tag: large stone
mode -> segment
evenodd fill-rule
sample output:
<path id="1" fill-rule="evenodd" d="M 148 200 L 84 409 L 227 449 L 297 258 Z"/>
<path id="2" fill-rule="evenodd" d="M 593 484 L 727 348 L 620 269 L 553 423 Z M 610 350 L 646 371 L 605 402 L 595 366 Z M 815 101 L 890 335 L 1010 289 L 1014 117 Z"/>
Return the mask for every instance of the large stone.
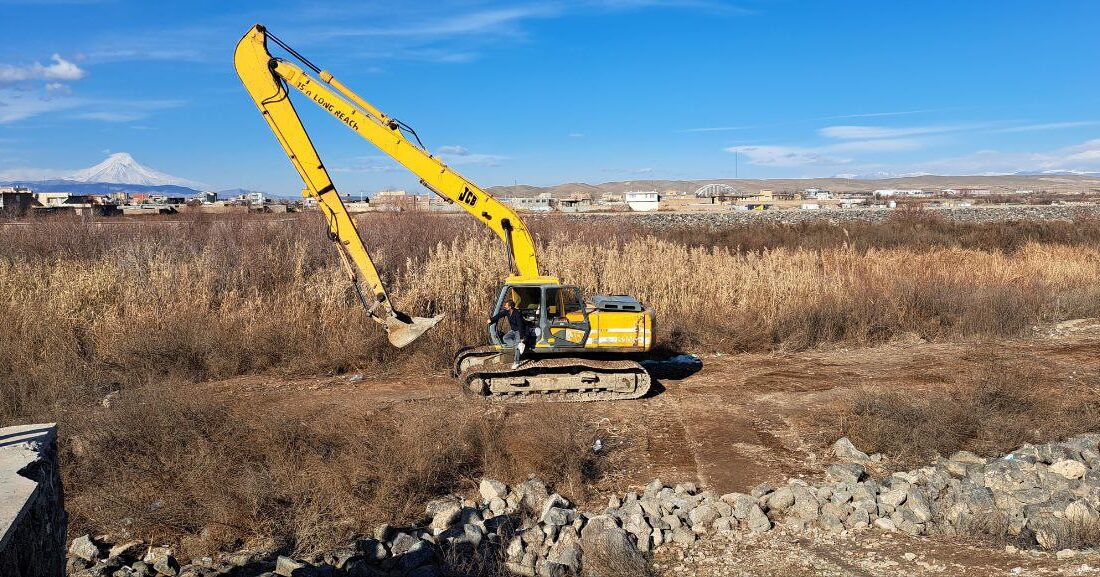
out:
<path id="1" fill-rule="evenodd" d="M 655 498 L 661 491 L 664 487 L 663 483 L 659 479 L 655 479 L 646 486 L 644 493 L 644 497 L 649 498 Z"/>
<path id="2" fill-rule="evenodd" d="M 915 488 L 911 488 L 907 494 L 905 505 L 912 512 L 918 523 L 925 523 L 931 520 L 932 513 L 929 505 L 921 492 Z"/>
<path id="3" fill-rule="evenodd" d="M 750 509 L 749 513 L 747 516 L 747 522 L 749 529 L 753 532 L 764 532 L 770 530 L 772 527 L 772 523 L 759 506 L 754 504 Z"/>
<path id="4" fill-rule="evenodd" d="M 819 513 L 819 504 L 815 496 L 807 488 L 795 485 L 791 488 L 794 495 L 794 503 L 788 510 L 788 515 L 807 522 L 815 520 Z"/>
<path id="5" fill-rule="evenodd" d="M 407 571 L 423 566 L 427 565 L 435 559 L 435 552 L 429 543 L 425 541 L 419 541 L 405 552 L 398 560 L 398 566 Z"/>
<path id="6" fill-rule="evenodd" d="M 611 575 L 611 568 L 618 567 L 621 575 L 643 575 L 646 570 L 646 563 L 640 552 L 633 545 L 625 532 L 616 523 L 612 517 L 602 515 L 591 518 L 582 530 L 580 537 L 584 574 L 590 576 Z"/>
<path id="7" fill-rule="evenodd" d="M 402 555 L 418 544 L 422 540 L 415 536 L 405 533 L 398 533 L 393 539 L 390 549 L 392 555 L 397 556 Z"/>
<path id="8" fill-rule="evenodd" d="M 1087 470 L 1084 464 L 1075 460 L 1066 459 L 1053 463 L 1049 468 L 1050 471 L 1060 475 L 1068 479 L 1081 479 L 1086 474 Z"/>
<path id="9" fill-rule="evenodd" d="M 897 507 L 904 503 L 908 494 L 907 488 L 889 489 L 878 496 L 878 503 L 891 507 Z"/>
<path id="10" fill-rule="evenodd" d="M 757 503 L 757 499 L 749 495 L 741 493 L 731 493 L 720 496 L 720 500 L 731 506 L 733 516 L 742 520 L 747 518 L 750 508 Z M 774 498 L 778 491 L 773 493 L 771 498 Z"/>
<path id="11" fill-rule="evenodd" d="M 361 539 L 356 542 L 356 547 L 363 556 L 368 561 L 376 563 L 381 561 L 388 556 L 388 552 L 384 543 L 376 539 Z"/>
<path id="12" fill-rule="evenodd" d="M 114 546 L 109 549 L 108 556 L 109 559 L 117 558 L 129 560 L 133 559 L 135 560 L 141 557 L 145 547 L 144 542 L 140 540 L 132 540 Z"/>
<path id="13" fill-rule="evenodd" d="M 288 557 L 283 556 L 279 556 L 276 561 L 275 570 L 275 574 L 284 577 L 297 577 L 303 573 L 307 566 L 304 562 L 297 561 Z"/>
<path id="14" fill-rule="evenodd" d="M 518 504 L 529 511 L 535 513 L 541 512 L 549 495 L 545 484 L 538 477 L 532 477 L 515 488 L 519 495 L 518 500 Z"/>
<path id="15" fill-rule="evenodd" d="M 832 446 L 832 450 L 835 456 L 843 462 L 847 462 L 863 464 L 870 461 L 870 457 L 865 453 L 856 448 L 847 437 L 842 437 L 835 442 Z"/>
<path id="16" fill-rule="evenodd" d="M 898 530 L 895 524 L 891 519 L 883 517 L 877 519 L 872 523 L 875 527 L 888 532 L 894 532 Z"/>
<path id="17" fill-rule="evenodd" d="M 570 508 L 550 507 L 542 514 L 541 522 L 547 525 L 558 526 L 570 525 L 575 518 L 576 511 Z"/>
<path id="18" fill-rule="evenodd" d="M 685 495 L 693 495 L 697 491 L 697 487 L 695 483 L 691 482 L 683 482 L 675 485 L 674 490 L 676 494 Z"/>
<path id="19" fill-rule="evenodd" d="M 694 532 L 686 528 L 681 527 L 673 530 L 672 535 L 672 540 L 676 543 L 683 545 L 689 545 L 695 542 L 696 536 Z"/>
<path id="20" fill-rule="evenodd" d="M 691 510 L 688 516 L 694 531 L 701 534 L 706 532 L 720 515 L 717 509 L 710 505 L 701 505 Z"/>
<path id="21" fill-rule="evenodd" d="M 1096 514 L 1090 506 L 1084 501 L 1078 500 L 1067 506 L 1065 510 L 1065 518 L 1071 522 L 1082 525 L 1085 525 L 1096 522 Z"/>
<path id="22" fill-rule="evenodd" d="M 507 486 L 500 481 L 488 479 L 482 479 L 479 485 L 479 492 L 484 502 L 488 502 L 494 499 L 499 499 L 503 500 L 507 497 L 508 491 Z"/>
<path id="23" fill-rule="evenodd" d="M 623 529 L 634 536 L 639 541 L 648 536 L 653 528 L 647 521 L 644 515 L 639 512 L 626 516 L 623 520 Z"/>
<path id="24" fill-rule="evenodd" d="M 72 540 L 68 552 L 69 556 L 78 558 L 86 561 L 93 562 L 97 560 L 100 554 L 98 546 L 91 540 L 90 535 L 83 535 Z"/>
<path id="25" fill-rule="evenodd" d="M 160 556 L 153 564 L 153 568 L 158 575 L 169 577 L 175 577 L 179 572 L 180 566 L 176 559 L 170 554 Z"/>
<path id="26" fill-rule="evenodd" d="M 865 468 L 861 465 L 852 463 L 850 464 L 835 464 L 828 467 L 826 471 L 826 479 L 832 482 L 841 483 L 857 483 L 866 473 Z"/>
<path id="27" fill-rule="evenodd" d="M 551 525 L 560 526 L 572 523 L 575 516 L 575 510 L 569 508 L 569 503 L 562 497 L 559 494 L 555 493 L 545 500 L 540 516 L 540 522 Z"/>
<path id="28" fill-rule="evenodd" d="M 789 487 L 780 487 L 767 497 L 767 506 L 769 510 L 782 512 L 791 507 L 795 501 L 794 494 Z"/>
<path id="29" fill-rule="evenodd" d="M 581 561 L 581 552 L 579 535 L 575 530 L 569 528 L 563 531 L 558 539 L 550 549 L 547 555 L 547 561 L 567 567 L 570 571 L 575 572 L 580 565 Z"/>
<path id="30" fill-rule="evenodd" d="M 639 506 L 647 517 L 652 518 L 658 518 L 663 515 L 660 503 L 656 498 L 646 496 L 639 500 Z"/>
<path id="31" fill-rule="evenodd" d="M 445 530 L 452 526 L 459 518 L 462 512 L 461 501 L 456 497 L 452 496 L 448 496 L 430 501 L 426 506 L 426 514 L 431 519 L 430 524 L 430 528 L 440 530 Z"/>

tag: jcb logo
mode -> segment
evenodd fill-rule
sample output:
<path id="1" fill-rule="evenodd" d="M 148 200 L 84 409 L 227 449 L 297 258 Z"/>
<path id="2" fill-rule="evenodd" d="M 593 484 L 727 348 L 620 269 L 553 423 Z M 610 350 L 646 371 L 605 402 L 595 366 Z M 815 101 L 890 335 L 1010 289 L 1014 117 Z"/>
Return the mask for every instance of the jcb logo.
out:
<path id="1" fill-rule="evenodd" d="M 458 200 L 472 207 L 476 205 L 477 201 L 477 196 L 466 187 L 463 192 L 458 196 Z"/>

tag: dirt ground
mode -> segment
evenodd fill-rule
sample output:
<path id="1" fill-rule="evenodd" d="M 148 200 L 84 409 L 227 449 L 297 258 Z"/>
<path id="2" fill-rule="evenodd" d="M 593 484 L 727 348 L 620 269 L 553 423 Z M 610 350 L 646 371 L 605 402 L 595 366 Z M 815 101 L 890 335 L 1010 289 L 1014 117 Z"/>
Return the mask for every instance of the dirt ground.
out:
<path id="1" fill-rule="evenodd" d="M 991 349 L 1012 356 L 1031 356 L 1060 374 L 1100 377 L 1100 322 L 1091 320 L 1049 327 L 1027 338 L 989 342 L 942 343 L 900 342 L 867 349 L 840 349 L 808 352 L 701 356 L 701 366 L 665 362 L 650 367 L 660 385 L 649 397 L 636 401 L 567 404 L 568 408 L 601 430 L 609 446 L 619 447 L 621 468 L 607 476 L 598 489 L 609 494 L 641 487 L 655 477 L 668 483 L 692 481 L 721 493 L 748 490 L 762 482 L 779 483 L 790 477 L 819 478 L 830 460 L 825 451 L 838 428 L 827 418 L 852 390 L 869 386 L 929 394 L 982 361 Z M 914 538 L 870 532 L 849 536 L 815 538 L 778 532 L 759 536 L 742 536 L 728 543 L 723 536 L 692 548 L 683 560 L 676 549 L 667 548 L 656 559 L 661 574 L 712 575 L 964 575 L 1092 574 L 1100 571 L 1084 565 L 1100 566 L 1100 557 L 1079 555 L 1071 560 L 1055 560 L 1052 555 L 1009 554 L 990 544 L 962 542 L 946 537 Z M 252 376 L 206 384 L 207 393 L 221 397 L 243 414 L 258 416 L 275 413 L 306 418 L 321 411 L 336 420 L 381 411 L 412 414 L 427 404 L 482 402 L 488 411 L 496 404 L 466 397 L 445 373 L 414 378 L 396 373 L 330 376 L 284 380 Z M 537 405 L 509 405 L 516 411 L 538 410 Z"/>

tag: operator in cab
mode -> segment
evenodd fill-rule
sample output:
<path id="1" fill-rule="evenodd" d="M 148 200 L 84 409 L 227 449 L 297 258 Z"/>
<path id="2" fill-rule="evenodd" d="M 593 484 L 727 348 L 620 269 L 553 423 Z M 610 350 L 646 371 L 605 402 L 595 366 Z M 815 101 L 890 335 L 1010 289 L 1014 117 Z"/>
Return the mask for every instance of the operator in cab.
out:
<path id="1" fill-rule="evenodd" d="M 505 302 L 502 310 L 489 318 L 489 324 L 493 325 L 503 318 L 507 318 L 510 330 L 501 337 L 505 345 L 514 348 L 514 353 L 512 369 L 517 369 L 521 362 L 521 357 L 525 347 L 524 339 L 526 334 L 526 322 L 513 300 L 509 299 Z"/>

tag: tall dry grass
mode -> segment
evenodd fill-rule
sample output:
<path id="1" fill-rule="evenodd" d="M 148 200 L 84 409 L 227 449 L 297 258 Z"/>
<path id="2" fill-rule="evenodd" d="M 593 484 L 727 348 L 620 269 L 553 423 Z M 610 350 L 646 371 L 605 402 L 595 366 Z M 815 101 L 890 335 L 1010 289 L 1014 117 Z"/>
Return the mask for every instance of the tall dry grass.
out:
<path id="1" fill-rule="evenodd" d="M 305 551 L 332 544 L 380 519 L 409 519 L 430 495 L 467 487 L 481 474 L 514 478 L 539 472 L 575 496 L 600 472 L 601 463 L 586 458 L 585 425 L 558 426 L 565 416 L 540 412 L 522 422 L 489 422 L 475 409 L 458 409 L 429 418 L 343 423 L 287 421 L 274 415 L 243 421 L 213 400 L 188 397 L 188 383 L 248 373 L 327 373 L 386 367 L 441 370 L 458 346 L 482 342 L 483 318 L 508 268 L 501 245 L 461 217 L 377 214 L 360 220 L 360 229 L 399 307 L 416 314 L 448 313 L 448 319 L 407 349 L 394 350 L 358 306 L 315 214 L 288 218 L 183 218 L 178 221 L 97 225 L 65 219 L 0 229 L 0 421 L 57 419 L 80 444 L 66 443 L 65 480 L 75 527 L 94 530 L 128 518 L 131 530 L 148 538 L 189 540 L 193 552 L 237 545 L 242 536 L 269 540 L 283 549 Z M 796 228 L 757 226 L 677 232 L 602 220 L 532 218 L 544 268 L 588 292 L 635 294 L 655 311 L 661 347 L 699 352 L 798 349 L 831 343 L 870 344 L 913 333 L 930 339 L 1017 334 L 1038 323 L 1100 314 L 1100 225 L 1082 222 L 1079 234 L 1059 225 L 1021 236 L 1008 225 L 964 228 L 934 220 L 911 225 L 932 231 L 907 237 L 902 224 Z M 121 404 L 106 412 L 97 404 L 104 394 L 122 388 Z"/>
<path id="2" fill-rule="evenodd" d="M 90 226 L 76 221 L 0 228 L 0 351 L 0 420 L 49 414 L 59 407 L 115 389 L 168 379 L 200 380 L 265 371 L 321 373 L 384 365 L 446 366 L 450 350 L 482 340 L 483 319 L 508 268 L 500 243 L 457 217 L 379 215 L 359 225 L 391 288 L 393 301 L 412 314 L 447 313 L 449 318 L 413 346 L 399 352 L 387 346 L 376 326 L 358 307 L 317 218 L 294 219 L 186 219 L 178 223 Z M 808 348 L 834 342 L 873 344 L 911 333 L 933 340 L 964 336 L 1017 334 L 1036 323 L 1100 315 L 1100 247 L 1088 241 L 1066 244 L 1027 242 L 1009 251 L 927 245 L 855 248 L 851 245 L 746 250 L 725 245 L 703 246 L 661 238 L 648 229 L 604 229 L 581 220 L 536 220 L 542 267 L 591 293 L 635 294 L 656 312 L 659 342 L 663 348 L 729 352 Z"/>

